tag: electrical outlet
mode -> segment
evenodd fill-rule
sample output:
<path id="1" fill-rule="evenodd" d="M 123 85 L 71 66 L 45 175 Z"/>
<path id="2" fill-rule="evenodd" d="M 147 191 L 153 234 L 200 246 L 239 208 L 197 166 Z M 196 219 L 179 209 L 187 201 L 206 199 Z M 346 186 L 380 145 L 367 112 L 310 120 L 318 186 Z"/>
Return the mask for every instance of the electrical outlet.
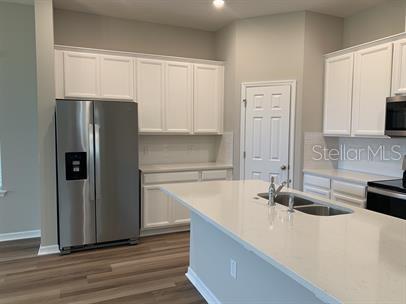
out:
<path id="1" fill-rule="evenodd" d="M 237 279 L 237 262 L 235 260 L 231 259 L 230 260 L 230 274 L 232 278 Z"/>

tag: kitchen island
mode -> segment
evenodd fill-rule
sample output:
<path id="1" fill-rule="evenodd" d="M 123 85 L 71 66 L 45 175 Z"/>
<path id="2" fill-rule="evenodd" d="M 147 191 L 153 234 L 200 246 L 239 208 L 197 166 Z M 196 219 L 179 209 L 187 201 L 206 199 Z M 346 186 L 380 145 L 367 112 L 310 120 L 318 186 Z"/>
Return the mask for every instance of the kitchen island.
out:
<path id="1" fill-rule="evenodd" d="M 212 182 L 163 185 L 161 189 L 191 211 L 191 233 L 190 264 L 187 276 L 209 303 L 392 303 L 406 304 L 406 221 L 344 204 L 334 202 L 290 189 L 284 190 L 326 204 L 335 204 L 340 207 L 352 209 L 353 213 L 333 216 L 317 216 L 297 211 L 293 213 L 287 212 L 287 207 L 280 205 L 269 207 L 266 200 L 258 197 L 258 193 L 266 191 L 268 184 L 261 181 L 216 181 Z"/>

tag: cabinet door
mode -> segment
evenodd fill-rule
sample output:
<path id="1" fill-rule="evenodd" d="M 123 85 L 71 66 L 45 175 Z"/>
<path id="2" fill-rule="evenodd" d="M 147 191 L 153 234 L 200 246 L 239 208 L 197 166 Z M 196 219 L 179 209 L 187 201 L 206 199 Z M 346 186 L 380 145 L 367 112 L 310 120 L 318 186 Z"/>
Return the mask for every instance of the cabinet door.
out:
<path id="1" fill-rule="evenodd" d="M 175 225 L 182 225 L 190 223 L 190 218 L 189 209 L 185 207 L 178 202 L 173 199 L 169 198 L 171 202 L 172 214 L 172 224 Z"/>
<path id="2" fill-rule="evenodd" d="M 343 194 L 337 193 L 333 191 L 331 195 L 332 196 L 331 199 L 338 202 L 347 204 L 362 208 L 365 208 L 366 204 L 366 199 L 360 199 L 357 197 L 352 196 Z"/>
<path id="3" fill-rule="evenodd" d="M 101 63 L 101 98 L 109 99 L 122 100 L 133 100 L 134 98 L 133 92 L 134 82 L 133 60 L 131 57 L 113 56 L 103 55 L 100 57 Z"/>
<path id="4" fill-rule="evenodd" d="M 376 46 L 358 51 L 355 56 L 354 79 L 353 104 L 352 119 L 352 135 L 357 136 L 384 136 L 386 99 L 391 94 L 391 75 L 392 53 L 392 43 Z"/>
<path id="5" fill-rule="evenodd" d="M 160 190 L 158 186 L 144 186 L 143 189 L 143 228 L 152 228 L 165 227 L 170 225 L 171 221 L 171 205 L 172 205 L 168 196 Z"/>
<path id="6" fill-rule="evenodd" d="M 324 103 L 324 124 L 323 133 L 327 135 L 351 135 L 351 117 L 352 95 L 353 73 L 353 53 L 343 55 L 327 59 L 325 63 Z"/>
<path id="7" fill-rule="evenodd" d="M 196 133 L 217 134 L 222 132 L 223 116 L 223 97 L 224 75 L 224 71 L 222 66 L 195 64 L 194 67 L 194 132 Z"/>
<path id="8" fill-rule="evenodd" d="M 139 124 L 140 132 L 164 132 L 164 115 L 163 117 L 164 109 L 164 61 L 144 59 L 137 59 L 137 100 L 139 104 Z"/>
<path id="9" fill-rule="evenodd" d="M 330 191 L 328 190 L 323 189 L 307 185 L 304 185 L 303 190 L 303 192 L 315 195 L 321 197 L 330 199 Z"/>
<path id="10" fill-rule="evenodd" d="M 392 96 L 398 94 L 406 94 L 406 39 L 402 39 L 394 43 L 394 54 L 393 63 L 392 84 Z"/>
<path id="11" fill-rule="evenodd" d="M 166 93 L 165 104 L 165 130 L 174 133 L 192 133 L 192 128 L 191 122 L 192 116 L 193 97 L 192 88 L 192 64 L 179 62 L 166 62 L 165 75 L 165 89 Z"/>
<path id="12" fill-rule="evenodd" d="M 64 52 L 64 70 L 65 92 L 65 97 L 76 97 L 95 98 L 100 97 L 100 88 L 99 81 L 100 83 L 99 66 L 99 56 L 95 54 L 72 52 Z"/>
<path id="13" fill-rule="evenodd" d="M 202 181 L 219 180 L 225 180 L 229 179 L 229 175 L 230 177 L 231 175 L 228 170 L 209 170 L 205 171 L 202 171 Z"/>

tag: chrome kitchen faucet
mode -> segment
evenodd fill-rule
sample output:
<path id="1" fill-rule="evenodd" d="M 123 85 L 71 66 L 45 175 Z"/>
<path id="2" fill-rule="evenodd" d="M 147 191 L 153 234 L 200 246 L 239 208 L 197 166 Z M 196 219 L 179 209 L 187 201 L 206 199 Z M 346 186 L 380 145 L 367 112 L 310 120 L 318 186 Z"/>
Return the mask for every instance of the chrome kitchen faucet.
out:
<path id="1" fill-rule="evenodd" d="M 268 200 L 268 204 L 271 206 L 275 206 L 275 199 L 278 195 L 282 189 L 287 183 L 286 181 L 282 182 L 277 189 L 275 185 L 275 180 L 274 176 L 272 176 L 268 190 L 268 196 L 269 194 Z"/>

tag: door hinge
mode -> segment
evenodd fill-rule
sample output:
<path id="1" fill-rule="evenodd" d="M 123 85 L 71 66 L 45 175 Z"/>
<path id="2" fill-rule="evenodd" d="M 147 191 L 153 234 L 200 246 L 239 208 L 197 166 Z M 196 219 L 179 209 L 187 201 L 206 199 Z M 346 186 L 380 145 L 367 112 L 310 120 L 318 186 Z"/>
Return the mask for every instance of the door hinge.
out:
<path id="1" fill-rule="evenodd" d="M 244 150 L 243 155 L 244 160 L 246 157 L 246 152 Z"/>
<path id="2" fill-rule="evenodd" d="M 244 106 L 246 109 L 247 105 L 247 99 L 243 99 Z"/>

